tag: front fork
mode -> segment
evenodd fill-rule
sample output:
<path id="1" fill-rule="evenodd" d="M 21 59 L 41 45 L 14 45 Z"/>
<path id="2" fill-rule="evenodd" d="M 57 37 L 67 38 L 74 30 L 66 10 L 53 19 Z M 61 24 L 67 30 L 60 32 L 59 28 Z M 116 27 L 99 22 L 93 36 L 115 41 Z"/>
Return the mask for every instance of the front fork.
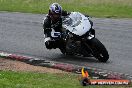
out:
<path id="1" fill-rule="evenodd" d="M 83 44 L 85 48 L 84 49 L 89 53 L 93 55 L 94 55 L 94 49 L 93 51 L 94 47 L 93 49 L 94 46 L 92 42 L 92 39 L 96 38 L 95 37 L 95 30 L 91 28 L 88 34 L 88 36 L 83 39 L 82 40 L 82 44 Z"/>

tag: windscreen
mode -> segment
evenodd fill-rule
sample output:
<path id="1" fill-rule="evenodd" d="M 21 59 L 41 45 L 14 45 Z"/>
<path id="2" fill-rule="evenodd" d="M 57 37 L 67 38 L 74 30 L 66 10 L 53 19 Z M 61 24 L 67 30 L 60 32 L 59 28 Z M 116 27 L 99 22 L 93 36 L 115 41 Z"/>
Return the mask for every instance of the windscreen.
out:
<path id="1" fill-rule="evenodd" d="M 80 14 L 78 13 L 72 13 L 66 18 L 65 19 L 63 22 L 64 25 L 73 27 L 78 26 L 81 22 L 82 18 Z"/>

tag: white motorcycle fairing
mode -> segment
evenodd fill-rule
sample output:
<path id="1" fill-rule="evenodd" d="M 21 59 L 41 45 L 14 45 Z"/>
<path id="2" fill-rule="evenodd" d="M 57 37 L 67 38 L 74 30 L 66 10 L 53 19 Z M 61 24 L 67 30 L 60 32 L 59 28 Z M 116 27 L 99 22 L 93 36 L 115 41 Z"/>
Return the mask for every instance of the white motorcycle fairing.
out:
<path id="1" fill-rule="evenodd" d="M 86 32 L 90 30 L 91 26 L 90 21 L 89 23 L 89 18 L 78 12 L 71 12 L 71 13 L 63 22 L 63 27 L 65 28 L 74 34 L 80 36 L 84 35 Z"/>

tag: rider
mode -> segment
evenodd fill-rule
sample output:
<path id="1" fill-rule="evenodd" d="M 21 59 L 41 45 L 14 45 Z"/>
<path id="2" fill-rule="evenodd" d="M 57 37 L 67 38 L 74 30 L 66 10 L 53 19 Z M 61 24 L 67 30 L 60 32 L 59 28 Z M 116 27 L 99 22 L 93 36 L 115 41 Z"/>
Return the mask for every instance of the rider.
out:
<path id="1" fill-rule="evenodd" d="M 47 49 L 58 48 L 59 48 L 60 45 L 61 45 L 64 46 L 61 44 L 60 43 L 60 41 L 56 41 L 52 39 L 51 34 L 52 30 L 54 30 L 56 32 L 62 32 L 62 17 L 64 17 L 70 15 L 70 13 L 61 9 L 63 8 L 57 3 L 54 3 L 50 5 L 49 9 L 49 13 L 48 13 L 43 21 L 43 26 L 45 38 L 45 44 Z M 89 20 L 91 24 L 92 25 L 93 25 L 92 21 Z M 85 16 L 87 16 L 86 14 Z"/>
<path id="2" fill-rule="evenodd" d="M 70 13 L 66 11 L 63 11 L 61 6 L 57 3 L 52 3 L 54 4 L 51 4 L 49 8 L 49 12 L 43 21 L 43 26 L 45 38 L 45 44 L 47 49 L 58 48 L 59 44 L 58 45 L 59 42 L 52 39 L 51 36 L 51 31 L 54 30 L 56 32 L 62 32 L 62 16 L 68 16 Z"/>

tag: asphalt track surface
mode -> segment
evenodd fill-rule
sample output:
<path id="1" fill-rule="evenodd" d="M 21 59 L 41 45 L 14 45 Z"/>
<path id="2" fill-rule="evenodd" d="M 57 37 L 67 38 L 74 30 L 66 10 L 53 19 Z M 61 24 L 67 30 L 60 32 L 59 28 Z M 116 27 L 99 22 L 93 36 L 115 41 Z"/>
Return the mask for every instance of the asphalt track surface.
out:
<path id="1" fill-rule="evenodd" d="M 61 62 L 73 64 L 83 66 L 88 66 L 106 70 L 111 71 L 123 73 L 127 74 L 132 75 L 132 18 L 131 20 L 127 19 L 118 19 L 98 18 L 91 18 L 91 19 L 94 23 L 94 27 L 96 31 L 96 37 L 104 44 L 108 51 L 110 56 L 109 61 L 106 63 L 101 63 L 97 60 L 94 58 L 87 58 L 71 56 L 66 56 L 62 55 L 60 51 L 58 49 L 52 50 L 47 50 L 44 45 L 44 41 L 42 25 L 42 20 L 44 16 L 45 15 L 38 14 L 20 13 L 16 13 L 0 12 L 0 51 L 2 51 L 23 55 L 31 56 L 39 58 L 48 60 Z"/>

